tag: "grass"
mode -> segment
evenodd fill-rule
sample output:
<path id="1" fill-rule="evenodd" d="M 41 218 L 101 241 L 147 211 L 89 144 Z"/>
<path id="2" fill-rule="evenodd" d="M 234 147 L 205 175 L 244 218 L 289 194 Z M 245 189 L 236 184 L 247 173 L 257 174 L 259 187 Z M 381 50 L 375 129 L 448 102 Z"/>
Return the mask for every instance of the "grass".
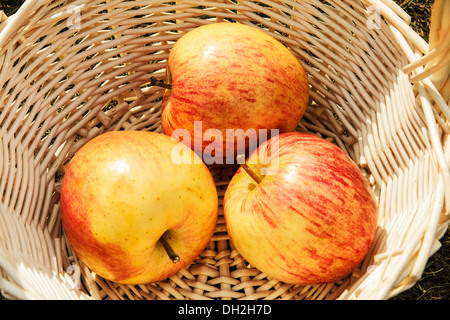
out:
<path id="1" fill-rule="evenodd" d="M 450 231 L 448 230 L 441 240 L 442 246 L 429 260 L 420 280 L 410 289 L 396 296 L 391 300 L 450 300 Z M 395 0 L 411 17 L 411 25 L 419 35 L 428 41 L 428 33 L 430 20 L 431 10 L 434 0 Z M 23 0 L 0 0 L 0 10 L 2 10 L 8 15 L 14 14 L 23 2 Z"/>
<path id="2" fill-rule="evenodd" d="M 403 8 L 411 17 L 411 25 L 414 30 L 426 40 L 428 41 L 430 22 L 431 11 L 434 0 L 395 0 L 395 2 Z"/>
<path id="3" fill-rule="evenodd" d="M 20 6 L 24 1 L 22 0 L 0 0 L 0 10 L 4 11 L 4 13 L 8 16 L 9 16 L 17 11 Z"/>
<path id="4" fill-rule="evenodd" d="M 450 300 L 450 232 L 448 228 L 446 235 L 445 234 L 441 240 L 442 246 L 428 261 L 425 269 L 420 280 L 410 289 L 392 298 L 392 300 Z"/>

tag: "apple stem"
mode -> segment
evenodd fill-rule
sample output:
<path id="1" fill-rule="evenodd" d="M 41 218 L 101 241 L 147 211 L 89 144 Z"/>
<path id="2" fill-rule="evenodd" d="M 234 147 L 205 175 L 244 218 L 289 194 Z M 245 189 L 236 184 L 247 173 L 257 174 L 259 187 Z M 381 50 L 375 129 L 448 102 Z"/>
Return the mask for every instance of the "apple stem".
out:
<path id="1" fill-rule="evenodd" d="M 172 89 L 172 85 L 170 84 L 165 84 L 163 80 L 159 80 L 152 76 L 150 79 L 151 86 L 152 85 L 153 85 L 168 89 Z"/>
<path id="2" fill-rule="evenodd" d="M 250 176 L 257 184 L 261 183 L 262 179 L 250 169 L 250 167 L 245 163 L 241 164 L 242 167 Z"/>
<path id="3" fill-rule="evenodd" d="M 240 166 L 242 167 L 257 184 L 261 183 L 262 179 L 262 178 L 257 175 L 248 165 L 245 160 L 245 156 L 243 155 L 238 155 L 237 159 L 239 164 L 239 162 L 242 162 Z"/>
<path id="4" fill-rule="evenodd" d="M 180 257 L 174 252 L 172 248 L 167 241 L 166 237 L 166 233 L 164 233 L 159 240 L 169 257 L 172 261 L 174 263 L 176 263 L 180 261 Z"/>

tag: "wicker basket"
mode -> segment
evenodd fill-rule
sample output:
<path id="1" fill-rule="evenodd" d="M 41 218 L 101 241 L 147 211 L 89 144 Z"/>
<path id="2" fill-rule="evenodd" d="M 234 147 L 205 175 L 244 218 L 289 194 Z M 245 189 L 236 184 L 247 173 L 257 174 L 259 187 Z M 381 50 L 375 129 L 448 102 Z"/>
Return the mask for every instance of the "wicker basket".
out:
<path id="1" fill-rule="evenodd" d="M 427 43 L 408 27 L 409 17 L 390 0 L 352 1 L 348 0 L 260 1 L 223 0 L 213 1 L 192 0 L 173 2 L 146 0 L 133 2 L 120 0 L 53 0 L 27 1 L 15 14 L 0 24 L 0 288 L 5 297 L 23 299 L 351 299 L 387 299 L 411 287 L 421 276 L 427 260 L 440 246 L 439 240 L 448 228 L 450 207 L 449 145 L 450 113 L 448 102 L 448 31 L 442 33 L 447 39 Z M 228 240 L 220 206 L 218 223 L 213 239 L 201 255 L 190 265 L 165 281 L 137 286 L 117 284 L 98 277 L 76 258 L 62 230 L 59 201 L 60 186 L 68 161 L 83 144 L 101 133 L 114 130 L 144 130 L 161 132 L 160 117 L 162 88 L 150 85 L 150 76 L 163 79 L 167 59 L 172 46 L 186 31 L 201 25 L 225 20 L 260 27 L 286 45 L 302 61 L 310 80 L 310 103 L 296 130 L 311 132 L 334 142 L 352 157 L 370 182 L 379 201 L 380 215 L 375 244 L 359 268 L 347 277 L 335 283 L 307 286 L 284 284 L 248 265 Z M 220 204 L 234 168 L 210 168 L 217 185 Z M 442 19 L 433 17 L 432 24 L 439 24 Z"/>

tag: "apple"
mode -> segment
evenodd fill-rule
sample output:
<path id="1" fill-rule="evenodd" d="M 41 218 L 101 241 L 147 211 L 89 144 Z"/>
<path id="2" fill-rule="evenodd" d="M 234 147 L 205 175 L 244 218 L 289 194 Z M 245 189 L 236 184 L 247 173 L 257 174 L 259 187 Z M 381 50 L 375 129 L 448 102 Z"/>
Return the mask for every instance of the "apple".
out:
<path id="1" fill-rule="evenodd" d="M 236 172 L 231 180 L 224 196 L 224 216 L 228 235 L 238 251 L 250 264 L 273 278 L 286 283 L 308 285 L 333 282 L 343 278 L 361 263 L 373 245 L 377 224 L 378 210 L 375 196 L 367 181 L 351 158 L 331 142 L 308 133 L 293 132 L 281 134 L 261 144 L 258 148 Z M 266 170 L 261 175 L 261 169 Z"/>
<path id="2" fill-rule="evenodd" d="M 259 137 L 259 130 L 278 129 L 278 133 L 289 132 L 295 129 L 307 106 L 309 93 L 309 82 L 303 66 L 290 50 L 272 36 L 258 28 L 238 23 L 219 22 L 201 26 L 188 31 L 175 43 L 169 55 L 164 84 L 154 78 L 152 83 L 165 87 L 162 104 L 162 127 L 165 134 L 178 138 L 180 130 L 186 130 L 189 134 L 184 142 L 196 151 L 206 163 L 205 154 L 216 164 L 221 164 L 234 159 L 238 153 L 246 153 L 249 148 L 249 130 L 256 131 L 258 141 L 266 141 L 265 136 Z M 195 127 L 195 122 L 200 122 L 200 126 Z M 238 143 L 244 146 L 241 150 Z"/>
<path id="3" fill-rule="evenodd" d="M 179 143 L 161 133 L 138 131 L 115 131 L 102 134 L 86 143 L 72 158 L 64 176 L 61 193 L 61 211 L 64 231 L 76 255 L 93 271 L 104 278 L 115 282 L 129 284 L 143 284 L 164 279 L 174 274 L 191 262 L 199 255 L 209 242 L 214 232 L 218 215 L 218 197 L 214 181 L 206 165 L 200 161 L 183 162 L 175 161 L 175 149 L 193 157 L 197 157 L 191 149 L 186 146 L 181 150 Z"/>

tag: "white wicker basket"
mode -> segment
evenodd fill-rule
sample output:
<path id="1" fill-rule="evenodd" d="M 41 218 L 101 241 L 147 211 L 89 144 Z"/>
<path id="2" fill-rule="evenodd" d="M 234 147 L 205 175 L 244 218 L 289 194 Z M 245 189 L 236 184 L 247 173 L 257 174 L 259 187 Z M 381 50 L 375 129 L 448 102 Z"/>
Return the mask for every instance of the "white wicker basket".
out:
<path id="1" fill-rule="evenodd" d="M 112 0 L 52 0 L 33 1 L 27 0 L 18 11 L 0 24 L 0 286 L 4 297 L 26 299 L 387 299 L 411 287 L 421 276 L 427 260 L 440 246 L 439 240 L 449 225 L 450 201 L 449 145 L 450 113 L 447 79 L 450 65 L 448 55 L 449 30 L 438 35 L 443 8 L 434 13 L 429 44 L 408 27 L 409 16 L 390 0 L 349 0 L 259 1 L 229 0 L 207 1 L 191 0 L 172 2 L 149 0 L 136 1 Z M 334 142 L 354 159 L 376 192 L 380 207 L 379 225 L 374 246 L 360 267 L 347 277 L 335 283 L 311 286 L 296 286 L 282 283 L 249 266 L 240 256 L 228 239 L 220 207 L 216 233 L 207 248 L 192 264 L 165 281 L 138 286 L 122 285 L 102 279 L 81 263 L 73 253 L 61 227 L 59 199 L 60 184 L 68 161 L 83 144 L 101 133 L 114 130 L 145 130 L 161 132 L 160 117 L 162 89 L 150 85 L 150 77 L 163 78 L 167 59 L 172 46 L 183 33 L 200 25 L 224 20 L 258 26 L 285 44 L 302 61 L 310 80 L 310 104 L 296 130 L 312 132 Z M 211 168 L 221 200 L 234 168 Z"/>

